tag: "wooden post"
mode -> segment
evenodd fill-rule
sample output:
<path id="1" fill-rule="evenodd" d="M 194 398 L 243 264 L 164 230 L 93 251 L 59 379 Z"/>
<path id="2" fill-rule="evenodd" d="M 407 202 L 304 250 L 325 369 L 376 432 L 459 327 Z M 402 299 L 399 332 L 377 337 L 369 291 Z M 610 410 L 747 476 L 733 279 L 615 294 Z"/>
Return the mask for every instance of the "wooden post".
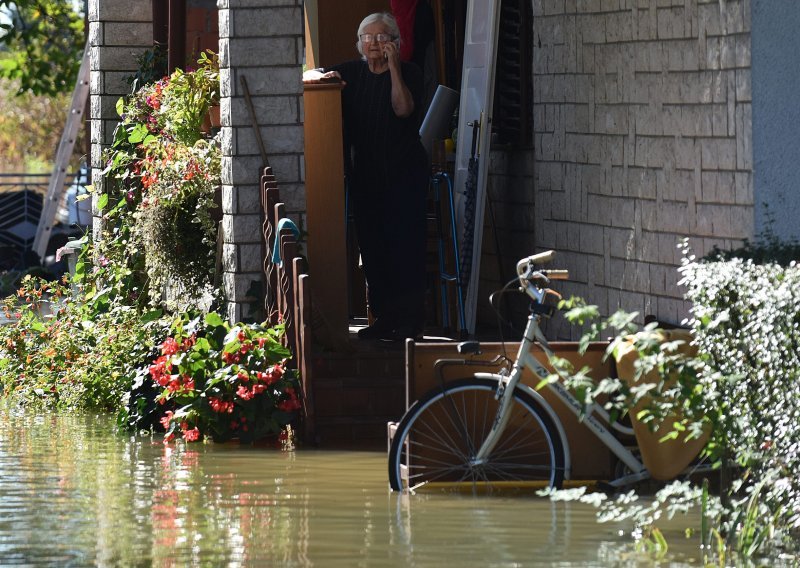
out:
<path id="1" fill-rule="evenodd" d="M 348 331 L 348 301 L 345 202 L 341 106 L 341 83 L 336 83 L 305 85 L 304 99 L 305 125 L 305 158 L 306 216 L 308 236 L 306 245 L 313 297 L 315 302 L 314 309 L 319 311 L 327 325 L 332 338 L 346 338 Z"/>
<path id="2" fill-rule="evenodd" d="M 280 201 L 279 192 L 275 178 L 270 167 L 265 167 L 261 179 L 261 202 L 263 218 L 263 231 L 264 237 L 262 241 L 263 265 L 266 286 L 264 304 L 264 309 L 267 320 L 273 325 L 277 323 L 277 304 L 276 300 L 278 291 L 277 271 L 271 260 L 276 236 L 276 227 L 274 221 L 275 205 Z"/>
<path id="3" fill-rule="evenodd" d="M 297 366 L 299 370 L 303 393 L 304 414 L 303 429 L 303 438 L 306 443 L 316 443 L 314 395 L 311 344 L 311 301 L 309 275 L 301 274 L 298 279 L 299 315 L 298 327 L 300 331 L 300 345 Z"/>

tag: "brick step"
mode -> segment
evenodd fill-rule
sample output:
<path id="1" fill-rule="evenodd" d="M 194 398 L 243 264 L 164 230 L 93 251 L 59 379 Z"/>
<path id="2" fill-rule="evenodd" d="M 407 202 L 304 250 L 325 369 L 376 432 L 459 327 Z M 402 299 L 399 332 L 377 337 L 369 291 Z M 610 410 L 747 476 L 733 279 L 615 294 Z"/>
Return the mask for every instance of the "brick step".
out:
<path id="1" fill-rule="evenodd" d="M 405 375 L 405 367 L 404 352 L 395 350 L 385 350 L 377 352 L 356 352 L 344 354 L 336 353 L 327 353 L 315 354 L 311 360 L 311 371 L 315 381 L 319 378 L 330 377 L 347 377 L 384 380 L 389 379 L 403 379 Z"/>
<path id="2" fill-rule="evenodd" d="M 403 378 L 387 379 L 383 378 L 369 379 L 346 377 L 344 378 L 314 378 L 313 385 L 315 416 L 318 424 L 326 417 L 350 417 L 357 419 L 376 417 L 394 417 L 395 419 L 405 411 L 405 382 Z"/>
<path id="3" fill-rule="evenodd" d="M 327 448 L 386 451 L 387 447 L 387 423 L 396 419 L 375 416 L 373 417 L 337 417 L 321 418 L 317 420 L 316 439 L 311 444 Z"/>
<path id="4" fill-rule="evenodd" d="M 405 380 L 405 350 L 403 345 L 359 341 L 352 336 L 350 343 L 350 349 L 344 352 L 318 351 L 311 356 L 309 377 L 313 401 L 313 427 L 304 443 L 329 448 L 375 450 L 386 451 L 387 422 L 399 420 L 405 410 L 406 387 Z"/>

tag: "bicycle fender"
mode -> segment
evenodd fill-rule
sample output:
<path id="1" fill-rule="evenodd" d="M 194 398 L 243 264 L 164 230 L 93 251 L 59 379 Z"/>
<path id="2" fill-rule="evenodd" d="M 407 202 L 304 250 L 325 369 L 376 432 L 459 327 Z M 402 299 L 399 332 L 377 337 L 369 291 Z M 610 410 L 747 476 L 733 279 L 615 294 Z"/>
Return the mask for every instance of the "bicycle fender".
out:
<path id="1" fill-rule="evenodd" d="M 531 387 L 520 382 L 517 384 L 517 388 L 523 391 L 536 401 L 540 406 L 549 416 L 553 423 L 556 427 L 564 450 L 564 479 L 567 480 L 571 479 L 571 454 L 567 436 L 560 418 L 552 407 L 541 394 Z M 478 372 L 473 374 L 476 378 L 492 380 L 498 382 L 503 382 L 507 384 L 510 378 L 509 376 L 492 373 Z"/>

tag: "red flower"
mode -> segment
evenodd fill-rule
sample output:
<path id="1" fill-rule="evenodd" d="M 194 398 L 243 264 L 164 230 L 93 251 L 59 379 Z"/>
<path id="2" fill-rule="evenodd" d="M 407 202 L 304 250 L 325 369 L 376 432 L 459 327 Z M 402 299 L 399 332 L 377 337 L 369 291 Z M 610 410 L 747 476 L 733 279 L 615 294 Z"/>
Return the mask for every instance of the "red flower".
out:
<path id="1" fill-rule="evenodd" d="M 166 431 L 167 428 L 168 429 L 173 416 L 173 411 L 167 411 L 164 415 L 160 420 L 160 422 Z"/>
<path id="2" fill-rule="evenodd" d="M 234 411 L 234 406 L 233 402 L 226 402 L 214 397 L 209 398 L 209 403 L 213 411 L 219 413 L 226 413 L 230 414 Z"/>
<path id="3" fill-rule="evenodd" d="M 184 439 L 189 442 L 196 441 L 200 438 L 200 433 L 197 427 L 193 428 L 193 429 L 184 431 L 183 434 Z"/>
<path id="4" fill-rule="evenodd" d="M 279 365 L 274 365 L 265 372 L 261 372 L 257 373 L 258 378 L 263 381 L 268 385 L 270 385 L 276 382 L 281 378 L 284 373 L 283 368 Z"/>
<path id="5" fill-rule="evenodd" d="M 300 408 L 301 404 L 293 388 L 291 386 L 285 390 L 285 394 L 289 395 L 289 399 L 281 401 L 278 405 L 279 409 L 286 412 L 290 412 Z"/>
<path id="6" fill-rule="evenodd" d="M 244 400 L 249 400 L 253 398 L 253 394 L 248 388 L 243 385 L 240 385 L 235 394 Z"/>
<path id="7" fill-rule="evenodd" d="M 236 353 L 231 353 L 225 352 L 222 354 L 222 358 L 225 363 L 228 364 L 238 363 L 240 360 L 240 356 Z"/>
<path id="8" fill-rule="evenodd" d="M 161 348 L 162 350 L 162 354 L 167 355 L 172 355 L 178 352 L 180 347 L 173 337 L 168 337 L 162 344 Z"/>
<path id="9" fill-rule="evenodd" d="M 166 386 L 171 378 L 170 373 L 172 365 L 171 364 L 166 356 L 160 356 L 149 368 L 149 372 L 153 380 L 160 386 Z"/>
<path id="10" fill-rule="evenodd" d="M 290 399 L 282 401 L 277 405 L 279 409 L 285 412 L 291 412 L 300 408 L 302 403 L 295 397 L 290 398 Z"/>

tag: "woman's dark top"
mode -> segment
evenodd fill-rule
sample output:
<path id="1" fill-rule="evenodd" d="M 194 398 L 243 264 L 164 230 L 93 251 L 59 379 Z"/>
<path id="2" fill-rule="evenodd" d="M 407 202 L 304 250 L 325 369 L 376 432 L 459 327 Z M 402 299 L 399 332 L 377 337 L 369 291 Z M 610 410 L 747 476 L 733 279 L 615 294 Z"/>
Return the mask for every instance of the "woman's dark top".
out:
<path id="1" fill-rule="evenodd" d="M 419 330 L 424 322 L 426 193 L 429 173 L 428 159 L 419 137 L 423 93 L 422 72 L 415 64 L 401 63 L 403 79 L 413 97 L 415 109 L 411 116 L 404 118 L 396 117 L 391 104 L 391 71 L 373 74 L 364 60 L 356 60 L 326 69 L 338 71 L 346 84 L 342 92 L 343 117 L 348 185 L 363 265 L 368 284 L 369 303 L 371 312 L 391 328 L 406 326 Z"/>
<path id="2" fill-rule="evenodd" d="M 346 147 L 350 149 L 352 162 L 348 171 L 356 191 L 364 190 L 364 183 L 369 183 L 372 187 L 392 185 L 390 182 L 409 168 L 425 168 L 427 158 L 419 137 L 419 127 L 421 123 L 423 84 L 422 73 L 417 66 L 409 63 L 401 63 L 401 73 L 414 101 L 415 109 L 409 118 L 396 117 L 391 105 L 391 75 L 388 70 L 380 74 L 373 74 L 364 60 L 356 60 L 337 65 L 330 68 L 339 72 L 346 84 L 342 94 L 343 114 Z"/>

